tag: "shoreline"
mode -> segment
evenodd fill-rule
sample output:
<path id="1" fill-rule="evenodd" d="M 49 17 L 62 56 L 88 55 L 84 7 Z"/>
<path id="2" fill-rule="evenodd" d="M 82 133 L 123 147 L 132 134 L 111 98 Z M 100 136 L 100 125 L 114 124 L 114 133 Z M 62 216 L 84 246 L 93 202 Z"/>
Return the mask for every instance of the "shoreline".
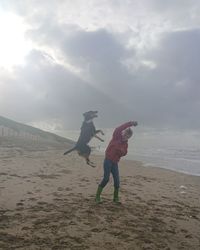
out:
<path id="1" fill-rule="evenodd" d="M 191 173 L 187 171 L 182 170 L 178 170 L 172 167 L 169 167 L 165 165 L 160 164 L 155 162 L 153 163 L 149 162 L 145 162 L 145 160 L 140 160 L 136 159 L 135 161 L 134 156 L 130 156 L 128 155 L 124 158 L 121 159 L 124 160 L 140 162 L 143 167 L 147 167 L 147 168 L 149 167 L 165 169 L 179 173 L 182 173 L 187 175 L 196 176 L 200 177 L 200 173 L 194 174 L 196 173 Z M 102 152 L 97 152 L 95 151 L 94 155 L 99 155 L 103 157 L 104 157 L 104 153 Z M 141 158 L 144 156 L 139 157 Z M 163 166 L 158 166 L 161 165 Z"/>

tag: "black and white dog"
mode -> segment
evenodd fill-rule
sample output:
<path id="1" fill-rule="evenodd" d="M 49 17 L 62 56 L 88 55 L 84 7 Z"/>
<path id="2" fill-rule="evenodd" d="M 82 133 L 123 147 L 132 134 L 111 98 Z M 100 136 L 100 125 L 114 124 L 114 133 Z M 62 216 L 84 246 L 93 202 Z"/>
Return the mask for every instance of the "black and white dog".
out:
<path id="1" fill-rule="evenodd" d="M 84 120 L 81 127 L 81 132 L 77 142 L 76 141 L 76 145 L 72 148 L 64 153 L 64 155 L 65 155 L 75 150 L 77 151 L 79 155 L 85 158 L 87 164 L 93 167 L 95 167 L 95 165 L 91 162 L 89 158 L 91 151 L 91 149 L 89 145 L 88 144 L 93 137 L 95 137 L 101 141 L 103 142 L 104 140 L 97 136 L 98 133 L 104 134 L 102 130 L 96 130 L 95 125 L 94 127 L 93 119 L 96 117 L 98 117 L 97 113 L 99 112 L 97 111 L 88 111 L 83 114 L 84 118 Z"/>

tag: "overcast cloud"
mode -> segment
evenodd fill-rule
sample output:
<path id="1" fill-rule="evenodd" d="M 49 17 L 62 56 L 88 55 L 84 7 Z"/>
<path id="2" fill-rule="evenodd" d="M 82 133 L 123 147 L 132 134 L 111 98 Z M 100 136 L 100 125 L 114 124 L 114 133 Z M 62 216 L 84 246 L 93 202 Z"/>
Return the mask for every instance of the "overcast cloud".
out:
<path id="1" fill-rule="evenodd" d="M 10 1 L 1 1 L 0 8 L 2 14 L 11 13 L 22 19 L 25 26 L 24 40 L 31 44 L 22 64 L 17 64 L 7 67 L 0 65 L 0 115 L 23 122 L 40 126 L 50 125 L 58 129 L 79 129 L 82 118 L 82 113 L 88 110 L 99 110 L 98 125 L 102 127 L 113 127 L 125 121 L 137 119 L 143 126 L 160 127 L 185 128 L 200 128 L 200 118 L 199 114 L 200 104 L 200 15 L 200 3 L 195 0 L 145 0 L 135 1 L 128 0 L 102 1 L 92 0 L 86 2 L 81 0 L 67 1 L 56 0 L 40 1 Z M 9 49 L 0 42 L 0 47 Z M 15 46 L 14 40 L 11 46 Z"/>

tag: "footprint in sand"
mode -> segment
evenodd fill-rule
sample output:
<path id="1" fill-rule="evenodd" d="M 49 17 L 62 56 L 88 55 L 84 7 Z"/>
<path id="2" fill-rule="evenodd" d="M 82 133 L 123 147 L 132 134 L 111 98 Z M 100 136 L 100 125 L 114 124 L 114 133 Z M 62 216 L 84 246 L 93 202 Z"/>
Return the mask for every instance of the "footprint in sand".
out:
<path id="1" fill-rule="evenodd" d="M 24 208 L 23 206 L 18 206 L 20 207 L 16 208 L 17 211 L 21 211 L 25 209 Z"/>
<path id="2" fill-rule="evenodd" d="M 185 238 L 193 239 L 192 238 L 194 237 L 190 234 L 186 235 Z"/>
<path id="3" fill-rule="evenodd" d="M 41 192 L 41 189 L 37 189 L 36 188 L 35 193 L 37 193 Z"/>
<path id="4" fill-rule="evenodd" d="M 104 229 L 102 228 L 92 228 L 91 231 L 92 232 L 98 233 L 104 231 Z"/>
<path id="5" fill-rule="evenodd" d="M 43 174 L 38 174 L 34 176 L 41 178 L 42 180 L 45 179 L 56 179 L 60 177 L 60 175 L 52 174 L 47 175 Z"/>
<path id="6" fill-rule="evenodd" d="M 7 175 L 9 174 L 7 173 L 2 172 L 1 171 L 0 176 Z"/>
<path id="7" fill-rule="evenodd" d="M 40 205 L 48 205 L 48 203 L 43 201 L 38 201 L 37 204 Z"/>
<path id="8" fill-rule="evenodd" d="M 34 201 L 38 199 L 35 198 L 29 198 L 30 201 Z"/>
<path id="9" fill-rule="evenodd" d="M 72 173 L 72 171 L 64 169 L 64 170 L 59 171 L 59 173 L 70 174 Z"/>
<path id="10" fill-rule="evenodd" d="M 89 179 L 84 177 L 85 178 L 81 178 L 80 181 L 83 182 L 90 182 Z"/>
<path id="11" fill-rule="evenodd" d="M 19 202 L 15 204 L 18 206 L 23 206 L 25 204 L 23 202 Z"/>
<path id="12" fill-rule="evenodd" d="M 23 226 L 21 230 L 25 230 L 26 231 L 32 229 L 29 227 L 25 226 L 24 228 Z"/>
<path id="13" fill-rule="evenodd" d="M 63 195 L 59 193 L 55 192 L 54 192 L 51 194 L 57 197 L 62 197 Z"/>

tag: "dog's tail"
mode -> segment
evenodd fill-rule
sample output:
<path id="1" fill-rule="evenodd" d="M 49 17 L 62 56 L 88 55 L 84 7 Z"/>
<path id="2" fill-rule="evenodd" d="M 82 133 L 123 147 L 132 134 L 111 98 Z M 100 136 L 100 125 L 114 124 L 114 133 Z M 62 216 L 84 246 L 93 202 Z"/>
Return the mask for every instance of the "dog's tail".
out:
<path id="1" fill-rule="evenodd" d="M 74 147 L 69 150 L 65 152 L 64 151 L 64 155 L 65 155 L 75 150 L 76 150 L 76 146 Z"/>

